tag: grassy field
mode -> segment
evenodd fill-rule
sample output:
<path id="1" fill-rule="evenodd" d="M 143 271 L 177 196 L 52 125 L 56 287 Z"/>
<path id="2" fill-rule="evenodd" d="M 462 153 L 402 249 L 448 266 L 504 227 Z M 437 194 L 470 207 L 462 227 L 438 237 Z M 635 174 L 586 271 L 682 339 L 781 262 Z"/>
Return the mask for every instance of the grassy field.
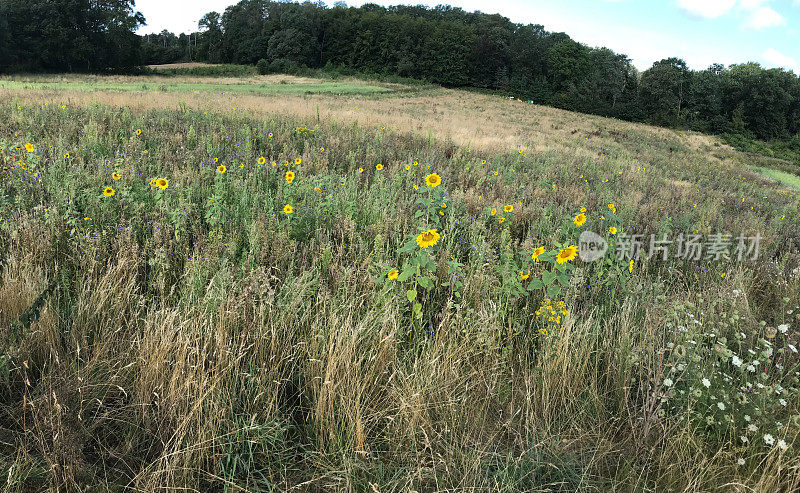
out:
<path id="1" fill-rule="evenodd" d="M 709 136 L 644 126 L 452 90 L 394 87 L 389 92 L 309 93 L 302 88 L 323 81 L 287 79 L 285 95 L 259 91 L 252 80 L 202 79 L 210 86 L 242 87 L 241 91 L 118 91 L 154 83 L 147 79 L 66 77 L 46 82 L 0 81 L 0 458 L 4 491 L 45 489 L 239 491 L 797 491 L 799 474 L 800 386 L 800 203 L 795 188 L 750 169 L 769 165 L 765 158 L 740 153 Z M 761 236 L 757 260 L 614 258 L 585 264 L 569 249 L 589 229 L 613 244 L 632 234 Z M 199 84 L 198 80 L 169 78 L 178 87 Z"/>

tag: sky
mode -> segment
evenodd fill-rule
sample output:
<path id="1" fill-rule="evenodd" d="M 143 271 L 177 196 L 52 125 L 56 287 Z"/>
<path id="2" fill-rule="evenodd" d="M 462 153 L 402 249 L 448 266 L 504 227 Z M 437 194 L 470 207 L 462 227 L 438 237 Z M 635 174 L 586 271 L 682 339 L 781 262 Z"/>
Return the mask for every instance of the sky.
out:
<path id="1" fill-rule="evenodd" d="M 449 0 L 430 1 L 422 0 L 346 0 L 348 6 L 359 6 L 365 3 L 375 3 L 383 5 L 408 4 L 434 5 L 444 3 L 471 11 L 500 14 L 517 23 L 542 24 L 548 31 L 565 32 L 577 41 L 592 46 L 603 46 L 627 55 L 638 69 L 645 70 L 656 61 L 673 56 L 684 59 L 691 68 L 701 70 L 714 63 L 726 65 L 754 61 L 768 68 L 781 67 L 800 73 L 800 0 Z M 144 14 L 149 24 L 139 29 L 140 34 L 159 32 L 164 29 L 177 33 L 197 31 L 197 22 L 206 12 L 223 11 L 236 0 L 136 0 L 136 9 Z"/>

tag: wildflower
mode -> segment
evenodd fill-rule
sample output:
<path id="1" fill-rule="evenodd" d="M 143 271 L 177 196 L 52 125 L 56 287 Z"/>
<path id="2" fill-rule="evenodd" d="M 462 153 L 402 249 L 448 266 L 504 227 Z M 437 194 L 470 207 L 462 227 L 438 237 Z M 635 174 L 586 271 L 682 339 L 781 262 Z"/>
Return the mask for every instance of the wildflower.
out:
<path id="1" fill-rule="evenodd" d="M 710 380 L 706 378 L 703 378 L 701 382 L 706 388 L 710 388 L 711 384 Z"/>
<path id="2" fill-rule="evenodd" d="M 609 228 L 609 231 L 612 235 L 616 235 L 618 231 L 617 228 L 612 226 L 612 227 Z"/>
<path id="3" fill-rule="evenodd" d="M 156 181 L 155 179 L 151 179 L 149 183 L 151 187 L 155 187 L 157 186 Z"/>
<path id="4" fill-rule="evenodd" d="M 576 259 L 578 249 L 577 246 L 572 245 L 562 250 L 561 249 L 556 259 L 558 264 L 563 264 L 572 260 Z"/>
<path id="5" fill-rule="evenodd" d="M 426 184 L 431 187 L 434 188 L 438 187 L 441 183 L 441 178 L 437 173 L 433 173 L 426 176 Z"/>
<path id="6" fill-rule="evenodd" d="M 109 187 L 108 187 L 104 189 L 103 194 L 106 197 L 110 197 L 114 195 L 115 193 L 114 189 Z"/>
<path id="7" fill-rule="evenodd" d="M 299 157 L 294 160 L 295 165 L 300 165 L 302 163 L 302 159 Z"/>
<path id="8" fill-rule="evenodd" d="M 399 271 L 396 269 L 390 270 L 387 276 L 389 280 L 393 280 L 397 279 L 399 275 Z"/>
<path id="9" fill-rule="evenodd" d="M 485 165 L 487 161 L 485 159 L 481 161 L 482 162 L 480 163 Z"/>
<path id="10" fill-rule="evenodd" d="M 156 180 L 156 186 L 162 190 L 164 190 L 168 188 L 169 184 L 168 180 L 163 178 L 161 178 Z"/>
<path id="11" fill-rule="evenodd" d="M 634 260 L 630 260 L 628 267 L 629 273 L 632 273 L 634 264 Z"/>
<path id="12" fill-rule="evenodd" d="M 764 441 L 766 445 L 771 446 L 775 443 L 774 437 L 770 434 L 765 434 L 763 437 Z"/>
<path id="13" fill-rule="evenodd" d="M 506 213 L 510 213 L 513 212 L 513 205 L 506 205 L 505 207 L 504 205 L 504 210 Z"/>
<path id="14" fill-rule="evenodd" d="M 498 170 L 497 172 L 496 170 L 494 173 L 494 176 L 498 176 L 499 174 Z"/>
<path id="15" fill-rule="evenodd" d="M 287 171 L 285 175 L 285 179 L 288 184 L 291 184 L 295 178 L 295 173 L 292 171 Z"/>
<path id="16" fill-rule="evenodd" d="M 405 168 L 407 171 L 411 169 L 411 166 L 410 165 L 406 165 Z"/>
<path id="17" fill-rule="evenodd" d="M 520 275 L 521 280 L 526 280 L 530 275 L 530 270 L 529 270 L 526 275 L 525 271 L 520 271 L 519 275 Z"/>
<path id="18" fill-rule="evenodd" d="M 116 172 L 112 174 L 112 178 L 115 180 L 117 180 L 121 179 L 121 175 L 118 173 Z"/>
<path id="19" fill-rule="evenodd" d="M 580 227 L 584 224 L 586 223 L 587 219 L 586 215 L 582 213 L 578 214 L 573 220 L 573 221 L 576 226 L 576 227 Z"/>
<path id="20" fill-rule="evenodd" d="M 533 251 L 531 258 L 535 261 L 539 261 L 538 257 L 544 253 L 546 251 L 544 247 L 539 247 Z"/>
<path id="21" fill-rule="evenodd" d="M 289 215 L 293 213 L 293 208 L 292 206 L 287 204 L 287 205 L 284 206 L 283 211 L 286 215 Z"/>
<path id="22" fill-rule="evenodd" d="M 33 145 L 29 142 L 25 144 L 25 148 L 28 153 L 30 153 L 34 152 L 35 149 Z"/>
<path id="23" fill-rule="evenodd" d="M 616 208 L 614 203 L 610 203 L 609 205 L 608 203 L 608 208 L 610 209 L 612 213 L 616 213 Z"/>
<path id="24" fill-rule="evenodd" d="M 505 217 L 501 217 L 498 221 L 499 224 L 501 224 L 505 221 Z"/>
<path id="25" fill-rule="evenodd" d="M 788 332 L 789 326 L 788 324 L 782 324 L 777 327 L 777 329 L 781 334 L 785 334 Z"/>
<path id="26" fill-rule="evenodd" d="M 263 156 L 258 159 L 258 164 L 260 165 L 264 165 L 266 162 L 265 156 L 264 158 Z"/>
<path id="27" fill-rule="evenodd" d="M 497 209 L 496 208 L 492 208 L 490 212 L 491 217 L 492 216 L 496 215 L 497 211 Z"/>
<path id="28" fill-rule="evenodd" d="M 141 135 L 142 131 L 141 129 L 137 129 L 136 131 L 136 135 L 138 136 Z"/>
<path id="29" fill-rule="evenodd" d="M 782 397 L 779 401 L 780 405 L 784 407 L 787 406 L 787 401 L 784 399 Z"/>
<path id="30" fill-rule="evenodd" d="M 273 137 L 273 133 L 271 131 L 268 135 L 269 138 L 272 138 Z"/>
<path id="31" fill-rule="evenodd" d="M 364 169 L 360 167 L 358 170 L 358 173 L 363 173 Z"/>
<path id="32" fill-rule="evenodd" d="M 673 380 L 669 378 L 665 378 L 667 379 L 664 379 L 663 384 L 664 386 L 669 388 L 670 387 L 674 384 Z"/>
<path id="33" fill-rule="evenodd" d="M 437 244 L 440 238 L 440 235 L 437 231 L 437 229 L 433 229 L 426 231 L 417 236 L 416 241 L 418 245 L 422 248 L 426 249 Z"/>
<path id="34" fill-rule="evenodd" d="M 723 402 L 718 402 L 717 405 L 718 408 L 723 411 L 725 410 L 725 406 Z"/>
<path id="35" fill-rule="evenodd" d="M 226 166 L 222 165 L 221 165 L 216 168 L 218 173 L 220 174 L 224 174 L 227 170 Z"/>
<path id="36" fill-rule="evenodd" d="M 379 163 L 379 164 L 376 165 L 376 170 L 381 171 L 383 169 L 383 165 Z"/>
<path id="37" fill-rule="evenodd" d="M 746 463 L 745 459 L 741 458 L 740 457 L 737 461 L 737 464 L 740 466 L 744 466 Z"/>
<path id="38" fill-rule="evenodd" d="M 777 442 L 777 446 L 780 450 L 785 451 L 788 447 L 787 443 L 782 439 Z"/>
<path id="39" fill-rule="evenodd" d="M 419 190 L 419 187 L 416 185 L 414 185 L 414 190 L 417 191 Z"/>
<path id="40" fill-rule="evenodd" d="M 733 355 L 731 361 L 733 365 L 737 367 L 741 367 L 742 363 L 743 363 L 741 359 L 736 355 Z"/>

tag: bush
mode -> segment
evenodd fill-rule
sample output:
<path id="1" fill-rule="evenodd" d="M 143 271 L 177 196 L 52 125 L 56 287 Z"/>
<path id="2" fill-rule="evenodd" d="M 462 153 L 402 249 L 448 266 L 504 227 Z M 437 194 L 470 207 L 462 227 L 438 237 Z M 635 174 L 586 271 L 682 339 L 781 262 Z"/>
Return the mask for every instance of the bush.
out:
<path id="1" fill-rule="evenodd" d="M 257 70 L 260 75 L 265 75 L 269 73 L 269 62 L 265 59 L 261 58 L 257 63 L 256 66 Z"/>

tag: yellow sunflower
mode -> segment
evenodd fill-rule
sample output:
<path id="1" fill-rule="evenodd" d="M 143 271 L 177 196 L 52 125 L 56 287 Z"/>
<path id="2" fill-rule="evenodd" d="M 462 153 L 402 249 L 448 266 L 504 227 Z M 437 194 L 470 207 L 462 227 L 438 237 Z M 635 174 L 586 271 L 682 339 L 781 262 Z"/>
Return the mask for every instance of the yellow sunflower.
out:
<path id="1" fill-rule="evenodd" d="M 103 195 L 106 197 L 110 197 L 114 195 L 115 193 L 114 189 L 110 187 L 108 187 L 103 190 Z"/>
<path id="2" fill-rule="evenodd" d="M 156 187 L 157 185 L 156 181 L 155 179 L 151 179 L 149 183 L 151 187 Z"/>
<path id="3" fill-rule="evenodd" d="M 268 135 L 269 138 L 272 138 L 273 137 L 273 133 L 270 132 Z"/>
<path id="4" fill-rule="evenodd" d="M 431 229 L 420 234 L 416 239 L 417 244 L 422 248 L 426 249 L 437 244 L 439 242 L 440 236 L 436 229 Z"/>
<path id="5" fill-rule="evenodd" d="M 298 157 L 294 161 L 295 165 L 300 165 L 302 163 L 302 159 Z"/>
<path id="6" fill-rule="evenodd" d="M 411 166 L 410 165 L 406 165 L 405 168 L 407 171 L 411 169 Z"/>
<path id="7" fill-rule="evenodd" d="M 612 235 L 616 235 L 618 230 L 617 229 L 616 227 L 611 227 L 610 226 L 609 231 Z"/>
<path id="8" fill-rule="evenodd" d="M 226 166 L 224 165 L 219 165 L 216 170 L 220 174 L 224 174 L 227 170 Z"/>
<path id="9" fill-rule="evenodd" d="M 293 207 L 290 205 L 285 205 L 284 209 L 283 207 L 283 212 L 287 215 L 289 215 L 293 213 Z"/>
<path id="10" fill-rule="evenodd" d="M 560 250 L 556 260 L 558 264 L 563 264 L 570 261 L 575 259 L 577 255 L 578 248 L 576 246 L 572 245 L 564 249 Z"/>
<path id="11" fill-rule="evenodd" d="M 69 153 L 65 153 L 64 157 L 65 159 L 69 159 L 70 158 L 70 154 Z"/>
<path id="12" fill-rule="evenodd" d="M 291 184 L 295 178 L 295 173 L 292 171 L 287 171 L 285 175 L 286 182 L 289 184 Z"/>
<path id="13" fill-rule="evenodd" d="M 266 161 L 265 157 L 260 157 L 258 160 L 258 164 L 260 165 L 264 165 L 266 162 Z"/>
<path id="14" fill-rule="evenodd" d="M 383 169 L 383 165 L 379 163 L 379 164 L 376 165 L 376 170 L 381 171 Z"/>
<path id="15" fill-rule="evenodd" d="M 164 189 L 168 188 L 169 184 L 168 180 L 164 178 L 159 178 L 161 179 L 157 179 L 155 183 L 157 187 L 161 189 L 162 190 L 166 190 Z"/>
<path id="16" fill-rule="evenodd" d="M 530 275 L 530 270 L 525 273 L 525 271 L 520 271 L 519 275 L 521 280 L 526 280 Z"/>
<path id="17" fill-rule="evenodd" d="M 513 205 L 507 205 L 504 207 L 504 211 L 507 213 L 509 213 L 513 212 Z"/>
<path id="18" fill-rule="evenodd" d="M 492 216 L 495 216 L 497 212 L 497 209 L 496 208 L 492 208 L 490 212 L 491 217 Z"/>
<path id="19" fill-rule="evenodd" d="M 137 129 L 136 131 L 136 135 L 138 136 L 141 135 L 142 131 L 141 129 Z"/>
<path id="20" fill-rule="evenodd" d="M 501 217 L 498 221 L 499 224 L 501 224 L 505 222 L 505 217 Z"/>
<path id="21" fill-rule="evenodd" d="M 358 173 L 363 173 L 364 169 L 360 167 L 358 170 Z"/>
<path id="22" fill-rule="evenodd" d="M 399 271 L 396 269 L 390 270 L 387 276 L 389 280 L 393 280 L 397 279 L 399 275 Z"/>
<path id="23" fill-rule="evenodd" d="M 34 152 L 35 149 L 33 145 L 29 142 L 25 144 L 25 148 L 28 153 L 30 153 Z"/>
<path id="24" fill-rule="evenodd" d="M 580 214 L 576 216 L 573 220 L 573 221 L 576 226 L 576 227 L 580 227 L 584 224 L 586 223 L 587 219 L 586 215 L 584 213 L 580 213 Z"/>
<path id="25" fill-rule="evenodd" d="M 615 203 L 611 203 L 609 204 L 608 205 L 609 210 L 610 209 L 612 213 L 616 213 Z"/>
<path id="26" fill-rule="evenodd" d="M 112 178 L 115 180 L 117 180 L 121 179 L 121 175 L 120 174 L 115 172 L 115 173 L 112 174 Z"/>
<path id="27" fill-rule="evenodd" d="M 629 273 L 632 273 L 634 264 L 634 260 L 631 260 L 629 263 L 628 267 Z"/>
<path id="28" fill-rule="evenodd" d="M 426 184 L 431 187 L 435 188 L 441 184 L 441 178 L 437 173 L 433 173 L 426 176 Z"/>
<path id="29" fill-rule="evenodd" d="M 545 253 L 545 251 L 546 251 L 544 247 L 539 247 L 533 251 L 531 258 L 535 261 L 539 262 L 539 256 Z"/>

